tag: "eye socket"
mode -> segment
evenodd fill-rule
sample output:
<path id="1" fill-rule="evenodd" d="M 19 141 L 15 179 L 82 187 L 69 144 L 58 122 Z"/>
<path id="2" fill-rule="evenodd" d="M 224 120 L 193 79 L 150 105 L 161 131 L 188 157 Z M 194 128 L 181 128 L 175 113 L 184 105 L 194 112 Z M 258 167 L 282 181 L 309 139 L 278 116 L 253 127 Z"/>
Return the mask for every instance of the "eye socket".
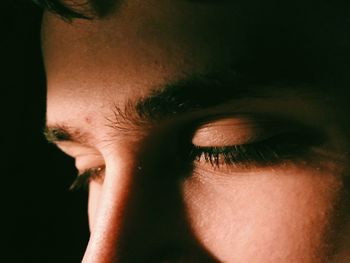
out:
<path id="1" fill-rule="evenodd" d="M 101 154 L 98 150 L 90 146 L 82 145 L 78 143 L 74 142 L 61 142 L 57 144 L 59 149 L 69 156 L 75 159 L 75 166 L 78 171 L 78 174 L 71 185 L 70 184 L 69 190 L 75 190 L 83 188 L 87 189 L 90 182 L 93 181 L 102 182 L 104 177 L 104 173 L 105 169 L 103 156 Z"/>
<path id="2" fill-rule="evenodd" d="M 191 159 L 195 164 L 197 166 L 210 164 L 213 168 L 221 169 L 224 166 L 233 169 L 246 170 L 250 170 L 253 168 L 259 168 L 276 165 L 280 164 L 287 161 L 292 161 L 301 160 L 307 157 L 308 153 L 310 153 L 313 146 L 321 145 L 320 144 L 322 140 L 319 136 L 309 134 L 297 133 L 284 133 L 270 137 L 264 140 L 245 144 L 225 146 L 220 147 L 216 146 L 210 147 L 204 147 L 193 145 L 190 155 Z"/>
<path id="3" fill-rule="evenodd" d="M 260 168 L 277 165 L 287 161 L 303 160 L 309 156 L 312 148 L 321 145 L 324 141 L 324 136 L 318 131 L 295 123 L 272 119 L 261 118 L 263 119 L 242 116 L 237 118 L 225 118 L 208 122 L 196 129 L 192 138 L 192 146 L 190 152 L 190 161 L 197 167 L 210 165 L 211 168 L 218 169 L 225 167 L 230 169 L 242 171 L 245 170 L 249 171 L 255 168 Z"/>

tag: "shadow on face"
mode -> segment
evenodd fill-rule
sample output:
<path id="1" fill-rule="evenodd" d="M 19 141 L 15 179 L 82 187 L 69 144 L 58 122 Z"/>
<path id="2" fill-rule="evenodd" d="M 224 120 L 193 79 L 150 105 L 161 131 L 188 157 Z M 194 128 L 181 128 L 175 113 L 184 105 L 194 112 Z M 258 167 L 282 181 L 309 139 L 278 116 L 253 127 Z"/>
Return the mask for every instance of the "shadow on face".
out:
<path id="1" fill-rule="evenodd" d="M 50 138 L 65 152 L 76 159 L 77 170 L 89 183 L 89 214 L 91 237 L 83 262 L 322 262 L 347 249 L 347 245 L 338 245 L 338 217 L 346 218 L 342 194 L 347 189 L 349 128 L 342 112 L 349 110 L 342 100 L 347 82 L 346 69 L 348 58 L 346 51 L 345 17 L 339 17 L 341 4 L 285 3 L 269 2 L 193 1 L 128 1 L 121 4 L 116 11 L 103 19 L 66 21 L 47 13 L 43 23 L 43 46 L 48 83 L 47 122 Z"/>

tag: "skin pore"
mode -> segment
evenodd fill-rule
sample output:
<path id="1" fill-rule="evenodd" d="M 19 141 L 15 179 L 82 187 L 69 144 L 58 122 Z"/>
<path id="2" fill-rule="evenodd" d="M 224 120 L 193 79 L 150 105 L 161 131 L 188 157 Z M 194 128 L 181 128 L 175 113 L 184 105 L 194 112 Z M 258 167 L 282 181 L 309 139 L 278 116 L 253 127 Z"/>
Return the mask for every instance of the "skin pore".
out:
<path id="1" fill-rule="evenodd" d="M 341 92 L 330 92 L 313 79 L 320 76 L 322 67 L 312 56 L 307 56 L 308 39 L 301 29 L 313 28 L 314 18 L 303 14 L 296 20 L 285 14 L 283 8 L 269 1 L 264 5 L 225 1 L 212 2 L 186 1 L 133 0 L 123 2 L 115 12 L 106 18 L 93 20 L 75 20 L 70 23 L 50 13 L 43 15 L 43 48 L 48 87 L 47 106 L 47 137 L 66 153 L 75 158 L 80 180 L 89 182 L 89 198 L 88 211 L 91 236 L 83 261 L 96 263 L 123 262 L 251 262 L 288 263 L 348 262 L 350 252 L 347 239 L 349 226 L 347 197 L 349 168 L 348 162 L 349 128 L 343 116 L 349 107 L 341 103 Z M 288 7 L 296 10 L 297 5 Z"/>

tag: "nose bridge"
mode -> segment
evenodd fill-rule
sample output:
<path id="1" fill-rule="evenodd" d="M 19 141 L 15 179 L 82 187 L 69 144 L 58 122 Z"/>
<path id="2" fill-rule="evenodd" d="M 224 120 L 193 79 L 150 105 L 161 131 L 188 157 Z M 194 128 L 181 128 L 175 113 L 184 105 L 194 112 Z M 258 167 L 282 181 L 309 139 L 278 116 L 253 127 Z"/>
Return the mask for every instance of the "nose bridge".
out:
<path id="1" fill-rule="evenodd" d="M 86 263 L 145 262 L 146 258 L 159 257 L 154 255 L 158 249 L 165 253 L 160 257 L 170 257 L 179 250 L 180 243 L 186 243 L 189 239 L 184 237 L 183 233 L 190 232 L 185 230 L 187 226 L 178 179 L 162 165 L 140 165 L 139 155 L 131 154 L 115 160 L 112 168 L 106 170 L 105 178 L 99 198 L 97 210 L 93 219 L 93 227 L 88 246 L 82 262 Z"/>
<path id="2" fill-rule="evenodd" d="M 134 169 L 133 165 L 122 162 L 110 170 L 106 169 L 105 179 L 102 188 L 99 198 L 98 205 L 94 218 L 92 218 L 94 227 L 93 227 L 88 245 L 83 260 L 84 263 L 107 263 L 118 262 L 117 258 L 119 238 L 121 234 L 124 217 L 124 212 L 130 197 L 130 190 L 134 175 Z"/>
<path id="3" fill-rule="evenodd" d="M 185 262 L 185 261 L 175 261 L 192 254 L 194 258 L 201 258 L 200 262 L 213 262 L 211 257 L 197 242 L 191 230 L 184 206 L 181 188 L 181 170 L 168 168 L 166 163 L 152 162 L 141 162 L 137 155 L 130 154 L 116 160 L 112 168 L 106 170 L 105 178 L 99 198 L 98 205 L 88 246 L 82 263 L 96 263 L 159 262 Z M 187 260 L 186 262 L 197 262 L 197 260 Z"/>

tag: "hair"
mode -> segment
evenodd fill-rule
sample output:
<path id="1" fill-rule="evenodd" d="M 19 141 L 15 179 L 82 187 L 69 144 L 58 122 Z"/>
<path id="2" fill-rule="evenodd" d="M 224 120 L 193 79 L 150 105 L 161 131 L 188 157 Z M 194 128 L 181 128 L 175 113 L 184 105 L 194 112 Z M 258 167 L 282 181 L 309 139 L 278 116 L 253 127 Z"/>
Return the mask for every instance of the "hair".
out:
<path id="1" fill-rule="evenodd" d="M 116 4 L 118 0 L 88 0 L 84 1 L 80 0 L 32 0 L 37 4 L 43 8 L 47 10 L 60 16 L 65 19 L 70 20 L 77 18 L 84 19 L 92 19 L 96 17 L 100 18 L 105 16 L 109 14 L 113 11 Z"/>

